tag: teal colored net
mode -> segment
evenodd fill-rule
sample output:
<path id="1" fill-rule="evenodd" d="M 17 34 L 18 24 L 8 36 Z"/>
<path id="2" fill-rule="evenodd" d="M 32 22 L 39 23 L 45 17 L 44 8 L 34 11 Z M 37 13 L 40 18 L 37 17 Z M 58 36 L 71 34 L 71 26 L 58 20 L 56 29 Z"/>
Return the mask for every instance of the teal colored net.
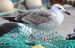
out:
<path id="1" fill-rule="evenodd" d="M 75 40 L 66 40 L 58 33 L 56 29 L 52 30 L 51 28 L 52 31 L 49 32 L 51 33 L 41 32 L 41 30 L 36 30 L 36 29 L 34 26 L 35 29 L 30 28 L 33 26 L 29 26 L 28 28 L 28 24 L 26 27 L 24 24 L 19 23 L 18 25 L 20 25 L 18 27 L 12 30 L 6 34 L 5 34 L 1 37 L 0 38 L 0 48 L 30 48 L 33 46 L 29 44 L 32 43 L 30 44 L 34 43 L 37 44 L 41 44 L 41 45 L 45 47 L 43 48 L 75 48 Z M 47 39 L 47 42 L 44 42 L 43 37 L 43 33 L 45 36 L 46 34 Z M 33 31 L 33 32 L 32 33 L 32 31 Z M 37 32 L 36 33 L 36 31 L 37 31 Z M 44 34 L 44 33 L 45 33 L 45 34 Z"/>

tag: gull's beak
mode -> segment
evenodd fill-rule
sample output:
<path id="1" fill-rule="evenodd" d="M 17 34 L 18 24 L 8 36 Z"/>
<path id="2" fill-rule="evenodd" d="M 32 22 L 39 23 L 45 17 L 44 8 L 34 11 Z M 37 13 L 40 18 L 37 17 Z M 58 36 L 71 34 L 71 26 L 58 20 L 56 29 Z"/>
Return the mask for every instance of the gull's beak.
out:
<path id="1" fill-rule="evenodd" d="M 67 15 L 71 15 L 70 12 L 66 11 L 63 12 L 67 14 Z"/>

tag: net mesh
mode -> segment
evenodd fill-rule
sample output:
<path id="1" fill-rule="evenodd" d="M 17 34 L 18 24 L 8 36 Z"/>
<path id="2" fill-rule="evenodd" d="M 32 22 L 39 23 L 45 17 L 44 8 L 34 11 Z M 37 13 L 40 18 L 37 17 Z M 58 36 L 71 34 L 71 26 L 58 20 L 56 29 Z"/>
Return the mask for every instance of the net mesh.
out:
<path id="1" fill-rule="evenodd" d="M 22 26 L 18 26 L 18 27 L 10 31 L 9 33 L 5 34 L 1 37 L 0 38 L 0 48 L 30 48 L 33 46 L 29 44 L 31 43 L 32 45 L 32 43 L 39 44 L 40 44 L 46 48 L 65 48 L 63 47 L 67 48 L 71 48 L 70 47 L 74 48 L 75 46 L 75 41 L 73 40 L 64 40 L 64 38 L 57 32 L 55 31 L 57 30 L 53 30 L 49 32 L 51 33 L 46 33 L 45 31 L 46 38 L 47 36 L 47 42 L 44 42 L 43 38 L 42 40 L 44 32 L 42 34 L 41 30 L 37 32 L 36 31 L 37 31 L 35 28 L 35 30 L 34 29 L 32 33 L 32 29 L 29 27 L 28 29 L 28 27 L 24 25 L 24 27 L 23 24 L 19 24 L 19 25 L 23 25 Z M 34 33 L 33 34 L 33 32 L 34 32 Z M 32 34 L 32 35 L 31 36 L 31 34 Z M 47 34 L 48 35 L 46 35 L 46 34 Z M 38 37 L 38 35 L 39 35 L 39 36 Z M 53 37 L 50 37 L 51 36 Z"/>

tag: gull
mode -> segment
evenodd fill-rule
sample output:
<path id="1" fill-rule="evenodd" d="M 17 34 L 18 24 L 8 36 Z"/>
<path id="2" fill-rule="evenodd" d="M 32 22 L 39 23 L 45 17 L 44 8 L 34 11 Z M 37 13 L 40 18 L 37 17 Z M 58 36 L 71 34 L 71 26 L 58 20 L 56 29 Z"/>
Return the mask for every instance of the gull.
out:
<path id="1" fill-rule="evenodd" d="M 60 40 L 64 40 L 64 38 L 56 31 L 57 25 L 60 25 L 63 21 L 64 17 L 63 13 L 65 13 L 69 15 L 71 14 L 65 10 L 62 6 L 58 4 L 54 4 L 51 8 L 52 9 L 44 9 L 46 10 L 42 9 L 38 9 L 28 10 L 27 12 L 17 16 L 14 20 L 15 21 L 8 19 L 9 21 L 18 22 L 22 22 L 20 23 L 13 23 L 16 25 L 13 25 L 13 27 L 11 28 L 7 27 L 10 28 L 6 31 L 11 30 L 15 29 L 14 28 L 14 26 L 16 27 L 17 25 L 23 28 L 19 29 L 23 32 L 20 32 L 20 33 L 25 35 L 26 37 L 27 35 L 28 41 L 32 42 L 32 43 L 37 41 L 38 43 L 40 40 L 44 40 L 43 41 L 48 43 L 46 44 L 49 44 L 54 41 Z M 53 43 L 51 44 L 53 45 L 57 45 L 59 44 Z M 10 24 L 11 25 L 13 24 L 8 23 L 8 26 Z M 4 33 L 0 35 L 2 35 L 5 33 L 3 32 Z M 4 31 L 3 29 L 2 31 Z"/>
<path id="2" fill-rule="evenodd" d="M 63 12 L 64 13 L 65 13 L 69 15 L 72 15 L 70 13 L 63 8 L 64 7 L 58 4 L 54 4 L 51 8 L 52 9 L 35 9 L 29 10 L 26 12 L 17 16 L 18 17 L 4 17 L 4 19 L 14 22 L 26 23 L 27 24 L 32 24 L 40 26 L 41 26 L 45 27 L 43 26 L 47 27 L 47 24 L 50 28 L 51 26 L 51 25 L 54 21 L 55 23 L 55 24 L 59 25 L 63 22 L 64 18 Z"/>
<path id="3" fill-rule="evenodd" d="M 63 8 L 64 7 L 58 4 L 54 4 L 51 8 L 52 9 L 36 9 L 28 10 L 28 12 L 26 13 L 24 13 L 18 16 L 17 19 L 17 20 L 20 20 L 24 22 L 26 21 L 31 22 L 38 24 L 40 24 L 48 22 L 50 19 L 55 18 L 55 20 L 59 26 L 63 21 L 64 19 L 64 14 L 62 13 L 65 13 L 69 15 L 72 15 L 70 13 Z M 21 19 L 19 19 L 19 18 L 20 18 Z"/>

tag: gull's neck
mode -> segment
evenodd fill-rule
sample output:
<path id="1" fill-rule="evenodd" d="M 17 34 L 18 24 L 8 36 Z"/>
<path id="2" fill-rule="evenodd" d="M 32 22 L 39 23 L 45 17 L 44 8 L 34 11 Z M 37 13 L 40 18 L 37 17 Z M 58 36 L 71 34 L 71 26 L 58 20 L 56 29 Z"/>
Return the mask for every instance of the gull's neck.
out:
<path id="1" fill-rule="evenodd" d="M 59 26 L 63 21 L 64 17 L 62 12 L 61 11 L 57 9 L 54 9 L 52 10 L 55 15 L 56 20 L 57 20 Z"/>

